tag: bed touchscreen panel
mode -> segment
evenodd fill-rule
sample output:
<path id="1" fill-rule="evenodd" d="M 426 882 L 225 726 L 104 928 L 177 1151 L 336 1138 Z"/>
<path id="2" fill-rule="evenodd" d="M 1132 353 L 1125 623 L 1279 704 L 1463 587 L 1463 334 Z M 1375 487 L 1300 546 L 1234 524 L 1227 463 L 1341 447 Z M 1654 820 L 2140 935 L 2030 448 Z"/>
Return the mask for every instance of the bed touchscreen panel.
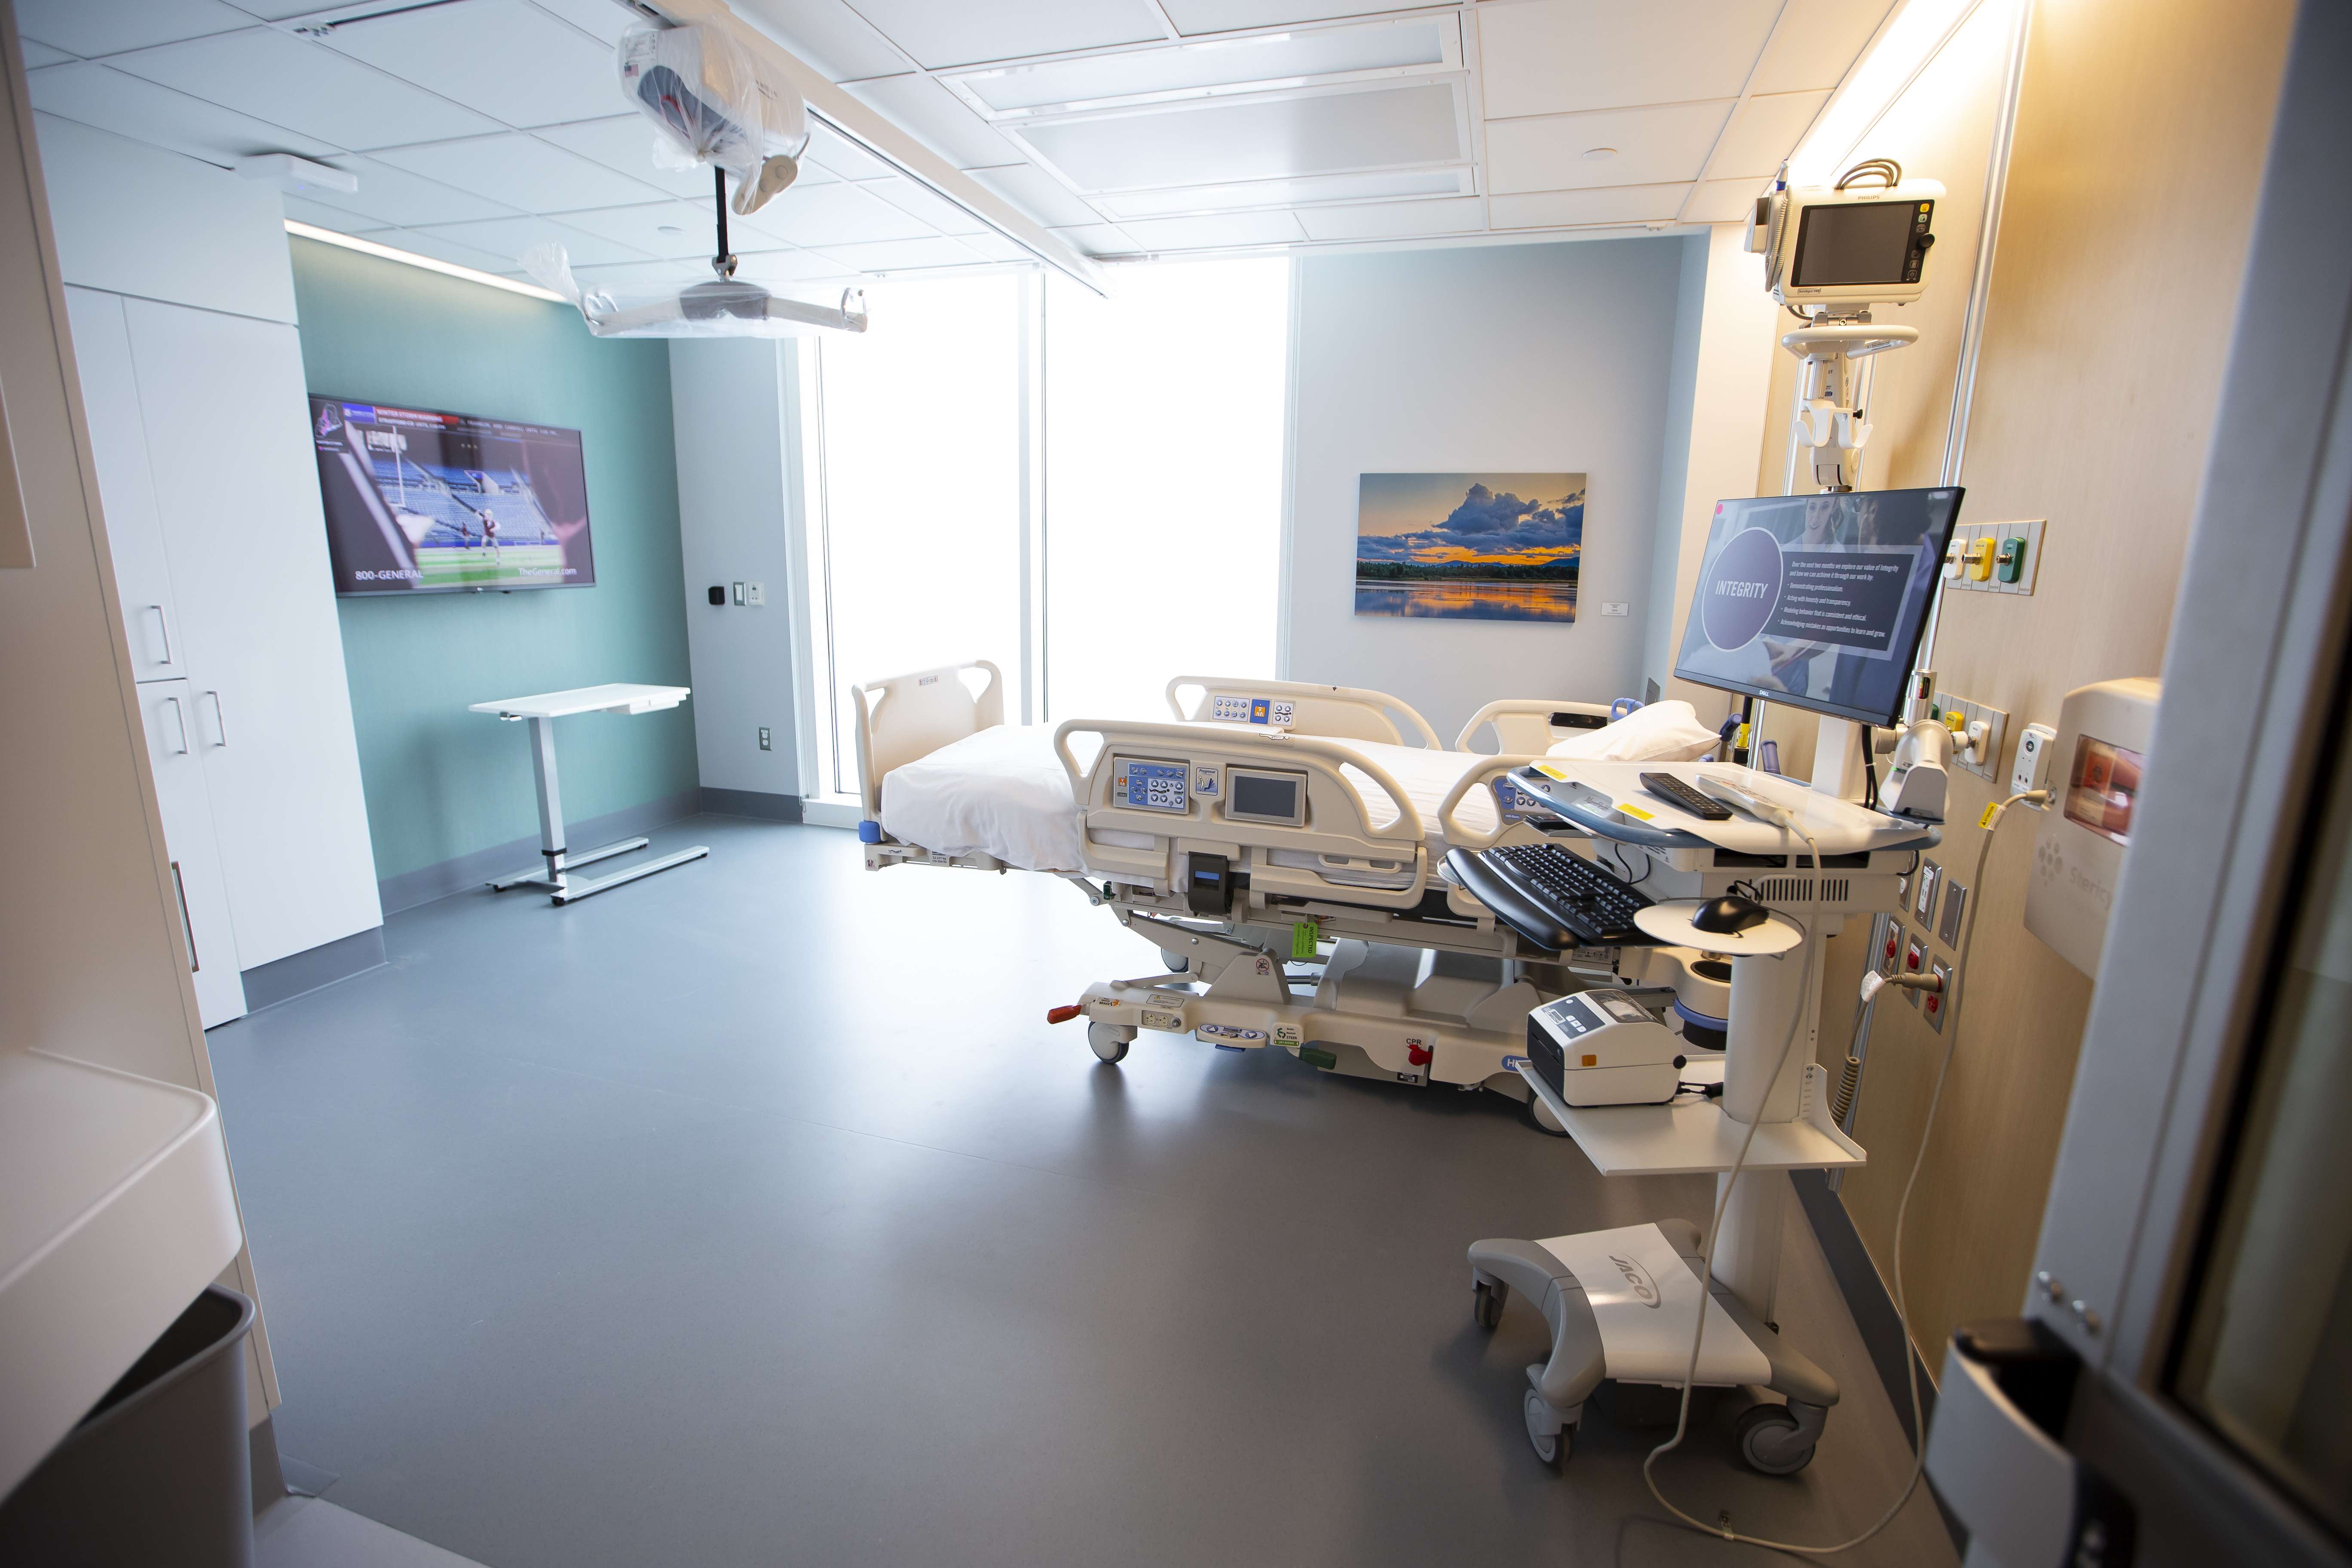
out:
<path id="1" fill-rule="evenodd" d="M 1181 763 L 1160 763 L 1118 758 L 1115 759 L 1111 795 L 1113 805 L 1182 816 L 1188 812 L 1188 765 Z"/>

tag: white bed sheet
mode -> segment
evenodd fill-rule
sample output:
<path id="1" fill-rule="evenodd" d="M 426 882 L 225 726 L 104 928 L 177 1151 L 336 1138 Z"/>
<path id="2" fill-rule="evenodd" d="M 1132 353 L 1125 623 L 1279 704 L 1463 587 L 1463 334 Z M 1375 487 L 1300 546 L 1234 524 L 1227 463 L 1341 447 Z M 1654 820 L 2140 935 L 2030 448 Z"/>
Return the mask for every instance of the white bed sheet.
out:
<path id="1" fill-rule="evenodd" d="M 894 839 L 950 856 L 982 852 L 1023 869 L 1084 871 L 1083 819 L 1053 743 L 1054 726 L 1003 726 L 987 729 L 890 771 L 881 784 L 881 826 Z M 1439 751 L 1362 741 L 1343 742 L 1388 772 L 1417 809 L 1433 858 L 1446 848 L 1438 820 L 1439 805 L 1465 771 L 1484 759 L 1476 753 Z M 1342 763 L 1342 773 L 1363 794 L 1375 826 L 1394 820 L 1397 814 L 1385 791 L 1366 772 Z M 1465 796 L 1459 812 L 1465 826 L 1483 834 L 1493 831 L 1497 818 L 1491 792 L 1481 790 Z"/>

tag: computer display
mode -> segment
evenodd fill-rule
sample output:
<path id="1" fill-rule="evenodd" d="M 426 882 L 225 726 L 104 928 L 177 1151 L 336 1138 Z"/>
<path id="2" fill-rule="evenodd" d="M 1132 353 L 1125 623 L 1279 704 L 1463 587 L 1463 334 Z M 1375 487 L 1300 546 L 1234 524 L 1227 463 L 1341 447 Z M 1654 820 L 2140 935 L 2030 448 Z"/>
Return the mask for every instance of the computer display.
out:
<path id="1" fill-rule="evenodd" d="M 1675 675 L 1698 684 L 1875 725 L 1893 725 L 1905 707 L 1906 685 L 1964 491 L 1949 488 L 1730 500 L 1716 507 Z"/>
<path id="2" fill-rule="evenodd" d="M 345 595 L 593 585 L 595 580 L 580 431 L 321 397 L 311 398 L 312 423 L 336 592 Z"/>

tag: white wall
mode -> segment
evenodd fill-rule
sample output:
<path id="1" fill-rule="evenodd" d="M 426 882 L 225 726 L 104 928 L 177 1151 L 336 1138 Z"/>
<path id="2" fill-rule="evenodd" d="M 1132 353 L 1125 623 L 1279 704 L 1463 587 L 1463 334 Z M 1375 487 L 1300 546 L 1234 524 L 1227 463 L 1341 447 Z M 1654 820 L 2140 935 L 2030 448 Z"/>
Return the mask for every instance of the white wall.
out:
<path id="1" fill-rule="evenodd" d="M 790 552 L 786 378 L 794 374 L 793 344 L 773 341 L 682 339 L 669 344 L 680 520 L 699 777 L 702 787 L 800 796 L 793 632 L 795 598 Z M 709 605 L 708 587 L 740 582 L 764 584 L 763 607 Z M 772 751 L 758 750 L 757 730 L 771 730 Z"/>
<path id="2" fill-rule="evenodd" d="M 1287 679 L 1378 688 L 1411 701 L 1448 740 L 1486 700 L 1509 695 L 1596 700 L 1641 694 L 1646 617 L 1685 240 L 1659 238 L 1310 257 L 1298 261 Z M 1587 472 L 1589 479 L 1578 620 L 1573 625 L 1359 617 L 1352 611 L 1359 477 L 1363 472 L 1484 471 Z M 1602 618 L 1597 607 L 1609 600 L 1631 605 L 1626 618 Z"/>

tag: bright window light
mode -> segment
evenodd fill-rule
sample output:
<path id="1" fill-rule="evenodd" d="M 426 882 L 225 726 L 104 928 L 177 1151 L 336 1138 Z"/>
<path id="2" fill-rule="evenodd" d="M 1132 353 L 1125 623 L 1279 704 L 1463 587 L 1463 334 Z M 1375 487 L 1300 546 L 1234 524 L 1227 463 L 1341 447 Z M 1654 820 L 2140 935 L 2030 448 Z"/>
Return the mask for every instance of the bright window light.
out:
<path id="1" fill-rule="evenodd" d="M 1833 183 L 1885 114 L 1982 4 L 2005 13 L 2021 0 L 1909 0 L 1885 28 L 1866 57 L 1857 65 L 1789 162 L 1791 184 L 1817 185 Z"/>
<path id="2" fill-rule="evenodd" d="M 1289 261 L 1278 258 L 1121 268 L 1107 300 L 1054 276 L 1045 286 L 1046 711 L 1051 718 L 1165 715 L 1164 686 L 1178 674 L 1271 678 L 1275 673 L 1286 391 Z"/>

